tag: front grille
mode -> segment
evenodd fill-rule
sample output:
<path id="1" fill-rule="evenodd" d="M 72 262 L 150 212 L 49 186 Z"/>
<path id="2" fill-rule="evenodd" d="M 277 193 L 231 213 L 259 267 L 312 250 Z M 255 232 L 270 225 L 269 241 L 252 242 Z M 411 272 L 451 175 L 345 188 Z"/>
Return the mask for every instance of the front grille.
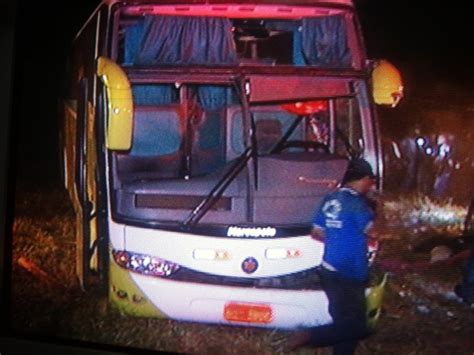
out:
<path id="1" fill-rule="evenodd" d="M 319 277 L 316 267 L 300 272 L 282 276 L 250 279 L 248 278 L 233 277 L 213 275 L 184 268 L 180 269 L 170 277 L 168 279 L 179 281 L 226 286 L 233 286 L 254 288 L 269 289 L 305 290 L 322 290 Z"/>
<path id="2" fill-rule="evenodd" d="M 176 195 L 154 194 L 136 194 L 135 199 L 135 207 L 140 208 L 150 208 L 171 209 L 192 210 L 202 202 L 207 196 L 192 196 Z M 231 210 L 231 198 L 226 197 L 222 197 L 210 208 L 213 210 L 227 211 Z"/>

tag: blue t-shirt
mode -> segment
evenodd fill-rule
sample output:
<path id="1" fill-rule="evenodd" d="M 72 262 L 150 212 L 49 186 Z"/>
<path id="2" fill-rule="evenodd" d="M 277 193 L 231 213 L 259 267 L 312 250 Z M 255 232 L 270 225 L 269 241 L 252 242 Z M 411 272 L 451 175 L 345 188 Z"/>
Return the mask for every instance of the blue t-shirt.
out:
<path id="1" fill-rule="evenodd" d="M 315 226 L 323 229 L 326 235 L 323 261 L 336 269 L 337 272 L 348 278 L 363 281 L 367 280 L 368 276 L 367 242 L 365 232 L 374 219 L 374 213 L 367 203 L 366 199 L 354 190 L 347 188 L 342 188 L 326 196 L 323 200 L 319 209 L 316 214 L 313 222 Z"/>

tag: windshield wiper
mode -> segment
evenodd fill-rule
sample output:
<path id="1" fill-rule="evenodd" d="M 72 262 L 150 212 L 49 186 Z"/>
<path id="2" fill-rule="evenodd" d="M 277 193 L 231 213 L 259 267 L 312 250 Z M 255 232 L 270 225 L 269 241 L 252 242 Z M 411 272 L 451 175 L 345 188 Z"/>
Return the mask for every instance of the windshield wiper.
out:
<path id="1" fill-rule="evenodd" d="M 228 171 L 218 182 L 206 197 L 205 199 L 201 201 L 199 205 L 195 207 L 183 223 L 184 226 L 194 225 L 198 223 L 202 218 L 218 200 L 222 195 L 228 186 L 245 167 L 248 161 L 252 155 L 251 152 L 251 148 L 247 148 L 236 160 L 235 162 Z"/>
<path id="2" fill-rule="evenodd" d="M 243 78 L 241 78 L 238 84 L 235 85 L 241 102 L 243 113 L 244 127 L 246 127 L 250 119 L 251 127 L 250 147 L 247 147 L 243 153 L 239 156 L 229 170 L 218 182 L 206 197 L 206 198 L 199 203 L 188 216 L 182 224 L 187 227 L 197 224 L 219 199 L 229 185 L 247 165 L 250 158 L 254 159 L 254 166 L 255 188 L 257 188 L 258 176 L 258 149 L 256 137 L 256 127 L 254 117 L 251 115 L 248 102 L 245 96 L 245 84 Z M 243 137 L 247 142 L 247 134 Z"/>
<path id="3" fill-rule="evenodd" d="M 298 116 L 285 133 L 282 137 L 270 152 L 270 154 L 277 153 L 284 145 L 288 139 L 293 133 L 297 127 L 306 116 Z M 337 126 L 335 129 L 336 133 L 342 140 L 346 148 L 351 159 L 360 157 L 361 152 L 355 149 L 351 144 L 349 140 L 343 132 Z"/>
<path id="4" fill-rule="evenodd" d="M 301 122 L 304 118 L 306 116 L 300 115 L 302 116 L 297 116 L 293 123 L 291 125 L 282 137 L 270 152 L 270 154 L 273 154 L 278 152 L 284 145 L 288 139 L 293 133 L 297 127 Z"/>

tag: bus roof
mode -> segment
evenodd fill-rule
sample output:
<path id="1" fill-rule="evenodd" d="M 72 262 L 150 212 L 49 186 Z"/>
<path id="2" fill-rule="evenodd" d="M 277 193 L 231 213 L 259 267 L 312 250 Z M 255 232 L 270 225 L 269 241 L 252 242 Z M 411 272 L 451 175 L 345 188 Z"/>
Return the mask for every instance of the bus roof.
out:
<path id="1" fill-rule="evenodd" d="M 141 5 L 170 5 L 174 4 L 179 5 L 179 4 L 186 5 L 197 5 L 216 4 L 223 5 L 227 4 L 231 5 L 235 4 L 256 5 L 268 5 L 309 6 L 346 6 L 353 7 L 353 0 L 103 0 L 103 3 L 111 5 L 116 3 L 120 3 L 138 6 Z"/>
<path id="2" fill-rule="evenodd" d="M 235 0 L 231 1 L 217 0 L 103 0 L 113 4 L 120 4 L 127 7 L 126 15 L 139 16 L 145 14 L 167 16 L 205 16 L 233 18 L 243 18 L 247 19 L 256 18 L 289 19 L 300 19 L 306 17 L 312 17 L 338 15 L 341 11 L 346 11 L 353 8 L 352 4 L 352 0 Z"/>

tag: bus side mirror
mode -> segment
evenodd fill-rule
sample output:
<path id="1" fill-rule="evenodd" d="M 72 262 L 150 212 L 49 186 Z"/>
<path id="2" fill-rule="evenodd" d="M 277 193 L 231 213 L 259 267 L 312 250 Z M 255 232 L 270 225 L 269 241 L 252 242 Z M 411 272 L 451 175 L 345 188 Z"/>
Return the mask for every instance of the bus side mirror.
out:
<path id="1" fill-rule="evenodd" d="M 404 89 L 400 72 L 395 66 L 386 60 L 374 61 L 374 68 L 372 72 L 372 79 L 373 97 L 376 104 L 381 105 L 388 105 L 395 108 L 403 97 L 403 93 Z"/>
<path id="2" fill-rule="evenodd" d="M 132 144 L 133 122 L 133 100 L 130 82 L 126 74 L 120 66 L 110 59 L 103 57 L 99 57 L 97 61 L 97 73 L 106 88 L 107 95 L 107 99 L 106 103 L 108 115 L 107 119 L 106 142 L 106 147 L 111 150 L 129 150 Z"/>

